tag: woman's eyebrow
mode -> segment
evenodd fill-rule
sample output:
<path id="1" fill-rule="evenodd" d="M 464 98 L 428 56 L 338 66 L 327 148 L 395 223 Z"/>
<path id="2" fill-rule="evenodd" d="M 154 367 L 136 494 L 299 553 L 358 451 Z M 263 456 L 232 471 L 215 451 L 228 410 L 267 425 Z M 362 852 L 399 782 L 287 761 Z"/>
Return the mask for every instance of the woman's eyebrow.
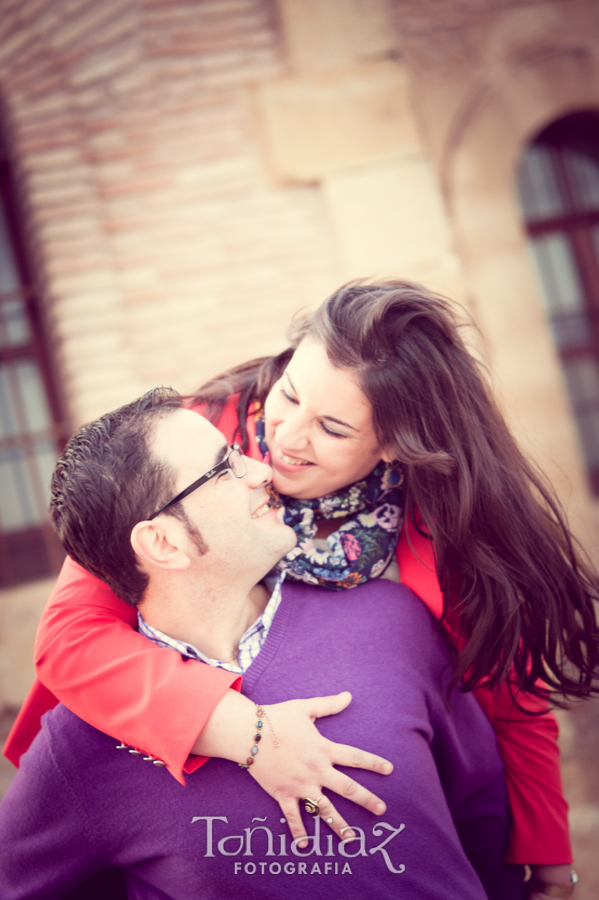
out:
<path id="1" fill-rule="evenodd" d="M 320 417 L 327 421 L 340 425 L 356 432 L 360 430 L 356 428 L 348 423 L 333 417 L 325 415 Z M 297 394 L 296 389 L 287 371 L 283 374 L 285 374 L 294 393 Z"/>

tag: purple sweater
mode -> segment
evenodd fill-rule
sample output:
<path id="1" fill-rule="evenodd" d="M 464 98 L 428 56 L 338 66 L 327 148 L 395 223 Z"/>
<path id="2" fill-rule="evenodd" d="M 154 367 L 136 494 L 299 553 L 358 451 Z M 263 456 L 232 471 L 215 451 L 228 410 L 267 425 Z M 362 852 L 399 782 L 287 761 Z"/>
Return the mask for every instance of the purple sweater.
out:
<path id="1" fill-rule="evenodd" d="M 387 800 L 387 813 L 379 818 L 333 794 L 334 801 L 360 838 L 344 846 L 317 818 L 304 815 L 311 842 L 305 851 L 293 846 L 278 805 L 236 764 L 213 758 L 182 787 L 166 770 L 116 747 L 118 741 L 96 730 L 60 705 L 49 713 L 0 807 L 0 897 L 4 900 L 58 898 L 94 872 L 112 865 L 125 869 L 129 895 L 136 900 L 201 900 L 296 898 L 329 899 L 333 891 L 350 898 L 404 898 L 408 900 L 484 900 L 486 894 L 460 843 L 459 830 L 482 877 L 501 866 L 508 830 L 508 812 L 502 767 L 492 729 L 473 697 L 455 691 L 449 704 L 442 689 L 449 675 L 449 653 L 426 609 L 407 589 L 385 581 L 372 581 L 353 590 L 335 593 L 297 583 L 284 585 L 284 597 L 262 650 L 244 677 L 244 693 L 262 704 L 352 690 L 354 699 L 344 713 L 319 721 L 319 729 L 330 739 L 359 746 L 390 758 L 396 767 L 390 777 L 359 771 L 358 780 Z M 516 889 L 495 896 L 517 897 Z"/>

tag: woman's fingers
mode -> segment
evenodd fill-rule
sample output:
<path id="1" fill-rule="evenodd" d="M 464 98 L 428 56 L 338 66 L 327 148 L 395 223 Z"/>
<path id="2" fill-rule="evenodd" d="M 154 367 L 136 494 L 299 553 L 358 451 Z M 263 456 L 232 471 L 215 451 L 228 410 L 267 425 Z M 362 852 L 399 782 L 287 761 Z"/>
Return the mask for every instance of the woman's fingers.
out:
<path id="1" fill-rule="evenodd" d="M 309 799 L 318 800 L 319 815 L 323 822 L 342 840 L 347 840 L 355 837 L 355 832 L 349 827 L 347 822 L 337 811 L 334 805 L 321 793 L 314 788 Z M 288 797 L 278 802 L 288 824 L 293 839 L 298 841 L 298 846 L 301 850 L 308 846 L 308 837 L 302 819 L 297 800 Z M 303 808 L 303 799 L 298 802 Z"/>
<path id="2" fill-rule="evenodd" d="M 318 802 L 319 810 L 319 814 L 321 818 L 341 840 L 347 840 L 355 837 L 355 833 L 348 825 L 345 819 L 339 815 L 335 807 L 325 796 L 321 794 Z"/>
<path id="3" fill-rule="evenodd" d="M 386 810 L 386 804 L 376 795 L 343 773 L 333 769 L 329 778 L 327 778 L 325 787 L 329 790 L 334 792 L 358 805 L 363 807 L 375 815 L 382 815 Z"/>
<path id="4" fill-rule="evenodd" d="M 387 760 L 375 754 L 348 745 L 334 744 L 334 751 L 332 757 L 332 764 L 360 768 L 376 772 L 380 774 L 390 774 L 393 770 L 393 765 Z M 350 692 L 346 691 L 339 694 L 307 699 L 299 702 L 303 704 L 310 718 L 314 719 L 336 714 L 340 712 L 348 706 L 352 699 Z"/>
<path id="5" fill-rule="evenodd" d="M 339 694 L 312 698 L 300 701 L 305 707 L 306 711 L 312 720 L 323 717 L 336 714 L 340 712 L 348 706 L 352 699 L 351 692 L 345 691 Z"/>
<path id="6" fill-rule="evenodd" d="M 329 798 L 330 792 L 334 791 L 377 815 L 385 811 L 385 805 L 378 797 L 334 766 L 354 767 L 383 774 L 391 772 L 393 767 L 390 762 L 375 754 L 347 745 L 334 743 L 321 736 L 314 724 L 314 719 L 340 712 L 352 701 L 348 691 L 337 695 L 285 702 L 271 706 L 268 711 L 281 749 L 275 749 L 268 741 L 262 744 L 256 765 L 250 769 L 250 775 L 278 802 L 288 824 L 292 836 L 300 849 L 308 839 L 302 818 L 304 810 L 303 798 L 309 798 L 319 806 L 320 817 L 342 840 L 354 837 L 349 833 L 346 820 L 340 815 Z"/>
<path id="7" fill-rule="evenodd" d="M 393 766 L 391 762 L 375 754 L 347 745 L 334 743 L 332 749 L 331 757 L 333 765 L 339 765 L 348 767 L 359 768 L 375 772 L 379 774 L 390 774 L 393 770 Z"/>
<path id="8" fill-rule="evenodd" d="M 335 772 L 336 777 L 328 780 L 327 788 L 363 807 L 375 815 L 380 815 L 385 812 L 386 806 L 381 799 L 342 773 Z M 316 802 L 319 808 L 319 815 L 323 822 L 342 840 L 347 840 L 353 838 L 355 834 L 348 825 L 347 821 L 340 815 L 330 799 L 314 789 L 306 797 Z M 281 809 L 287 821 L 293 839 L 298 841 L 298 847 L 303 848 L 302 839 L 308 840 L 296 798 L 286 797 L 278 801 Z M 303 806 L 303 798 L 298 802 Z"/>
<path id="9" fill-rule="evenodd" d="M 298 840 L 298 846 L 302 846 L 301 838 L 307 839 L 307 836 L 300 812 L 297 799 L 291 797 L 287 797 L 278 801 L 282 812 L 287 822 L 289 829 L 294 840 Z"/>

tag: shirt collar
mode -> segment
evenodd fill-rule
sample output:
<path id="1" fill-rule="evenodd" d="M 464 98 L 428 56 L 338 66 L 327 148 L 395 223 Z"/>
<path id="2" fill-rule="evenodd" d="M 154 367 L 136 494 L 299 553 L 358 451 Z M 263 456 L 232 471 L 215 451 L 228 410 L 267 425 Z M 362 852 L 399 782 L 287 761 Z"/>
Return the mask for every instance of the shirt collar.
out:
<path id="1" fill-rule="evenodd" d="M 238 658 L 239 664 L 232 663 L 210 658 L 192 644 L 170 637 L 145 621 L 140 611 L 137 612 L 138 620 L 138 631 L 158 646 L 174 649 L 181 654 L 184 658 L 193 659 L 236 673 L 242 673 L 246 671 L 258 654 L 265 641 L 282 598 L 282 584 L 286 573 L 282 573 L 275 577 L 268 576 L 263 581 L 267 588 L 271 589 L 271 596 L 261 615 L 250 625 L 239 641 Z"/>

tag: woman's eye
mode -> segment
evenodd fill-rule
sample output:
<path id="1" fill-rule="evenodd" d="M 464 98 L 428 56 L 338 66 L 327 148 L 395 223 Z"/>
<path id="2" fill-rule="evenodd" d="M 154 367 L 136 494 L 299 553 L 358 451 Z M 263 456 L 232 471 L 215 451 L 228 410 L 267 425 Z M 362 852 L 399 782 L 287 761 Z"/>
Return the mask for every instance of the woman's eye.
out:
<path id="1" fill-rule="evenodd" d="M 329 436 L 340 439 L 343 439 L 349 436 L 331 430 L 323 421 L 320 421 L 319 424 L 322 430 Z M 288 393 L 285 389 L 281 386 L 280 391 L 285 400 L 295 405 L 299 405 L 299 400 Z"/>
<path id="2" fill-rule="evenodd" d="M 281 392 L 285 399 L 290 402 L 297 405 L 298 404 L 298 400 L 294 398 L 287 393 L 284 388 L 281 388 Z"/>
<path id="3" fill-rule="evenodd" d="M 337 438 L 342 439 L 347 437 L 347 435 L 341 434 L 333 431 L 328 428 L 324 422 L 320 422 L 320 425 L 323 431 L 328 435 Z"/>

